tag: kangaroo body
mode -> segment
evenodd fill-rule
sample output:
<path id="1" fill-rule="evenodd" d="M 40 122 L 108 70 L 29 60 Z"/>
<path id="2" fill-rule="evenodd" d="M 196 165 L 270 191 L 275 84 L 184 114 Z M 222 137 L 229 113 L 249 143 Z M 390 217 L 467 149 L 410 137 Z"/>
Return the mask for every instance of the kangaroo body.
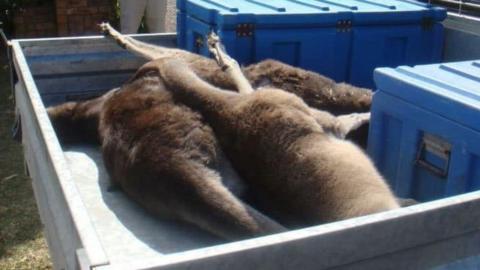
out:
<path id="1" fill-rule="evenodd" d="M 387 185 L 366 155 L 356 146 L 349 142 L 337 138 L 324 130 L 308 106 L 297 96 L 278 89 L 264 89 L 245 95 L 222 90 L 202 80 L 184 62 L 167 58 L 148 63 L 139 72 L 158 72 L 166 85 L 174 94 L 175 99 L 202 113 L 215 132 L 222 147 L 236 169 L 256 194 L 260 205 L 283 224 L 296 225 L 307 225 L 327 222 L 398 208 L 398 203 Z"/>
<path id="2" fill-rule="evenodd" d="M 283 227 L 242 202 L 232 191 L 237 191 L 237 195 L 241 195 L 240 180 L 233 170 L 226 174 L 231 179 L 222 179 L 220 172 L 220 165 L 225 165 L 226 160 L 223 156 L 214 133 L 199 114 L 185 106 L 174 102 L 171 92 L 167 91 L 158 76 L 146 75 L 135 79 L 118 90 L 113 90 L 94 100 L 76 103 L 72 102 L 48 109 L 49 115 L 59 138 L 68 143 L 91 141 L 100 143 L 105 165 L 113 184 L 119 187 L 131 198 L 153 214 L 163 218 L 176 219 L 191 223 L 225 239 L 234 240 L 283 231 Z"/>

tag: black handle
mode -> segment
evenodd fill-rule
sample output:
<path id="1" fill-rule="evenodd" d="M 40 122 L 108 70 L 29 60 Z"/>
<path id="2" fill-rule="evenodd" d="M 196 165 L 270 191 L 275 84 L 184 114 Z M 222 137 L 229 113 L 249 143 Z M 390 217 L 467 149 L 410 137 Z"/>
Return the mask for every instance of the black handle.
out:
<path id="1" fill-rule="evenodd" d="M 438 176 L 445 179 L 448 175 L 450 161 L 451 151 L 451 145 L 439 138 L 432 135 L 427 134 L 423 138 L 419 148 L 417 152 L 416 157 L 415 164 Z M 427 152 L 431 153 L 445 161 L 444 162 L 444 166 L 441 168 L 431 163 L 425 159 L 425 153 Z"/>

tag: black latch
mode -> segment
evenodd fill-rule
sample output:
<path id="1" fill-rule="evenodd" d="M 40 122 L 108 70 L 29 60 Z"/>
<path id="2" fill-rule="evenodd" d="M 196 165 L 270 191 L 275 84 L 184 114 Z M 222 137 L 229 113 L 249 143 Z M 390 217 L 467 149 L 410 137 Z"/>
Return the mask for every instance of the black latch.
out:
<path id="1" fill-rule="evenodd" d="M 236 27 L 236 31 L 237 37 L 250 37 L 254 35 L 255 27 L 255 25 L 254 24 L 250 24 L 244 23 L 246 24 L 238 24 Z"/>
<path id="2" fill-rule="evenodd" d="M 340 20 L 338 21 L 337 22 L 337 27 L 336 25 L 337 32 L 350 32 L 352 28 L 352 21 L 350 20 Z"/>
<path id="3" fill-rule="evenodd" d="M 197 48 L 197 50 L 203 47 L 204 45 L 204 41 L 202 37 L 201 36 L 197 36 L 195 39 L 195 48 Z"/>
<path id="4" fill-rule="evenodd" d="M 451 156 L 451 144 L 438 137 L 434 136 L 430 134 L 425 134 L 423 137 L 419 147 L 417 151 L 415 163 L 417 166 L 421 167 L 435 175 L 441 178 L 446 178 L 448 175 L 449 168 Z M 431 160 L 427 157 L 429 156 L 433 159 Z M 434 159 L 437 162 L 433 162 Z"/>

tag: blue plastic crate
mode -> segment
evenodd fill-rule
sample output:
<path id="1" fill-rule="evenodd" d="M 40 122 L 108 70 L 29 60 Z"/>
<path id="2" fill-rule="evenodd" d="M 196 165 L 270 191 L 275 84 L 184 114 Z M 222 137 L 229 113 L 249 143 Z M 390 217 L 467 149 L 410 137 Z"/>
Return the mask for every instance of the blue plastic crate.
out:
<path id="1" fill-rule="evenodd" d="M 182 11 L 178 10 L 177 13 L 176 22 L 177 28 L 180 32 L 180 29 L 186 29 L 186 19 L 187 17 Z M 182 48 L 186 48 L 185 34 L 177 34 L 177 47 Z"/>
<path id="2" fill-rule="evenodd" d="M 316 71 L 340 82 L 346 81 L 358 86 L 373 87 L 373 71 L 375 67 L 386 66 L 410 65 L 440 62 L 443 42 L 443 28 L 440 22 L 446 17 L 446 11 L 442 8 L 433 7 L 427 4 L 410 0 L 273 0 L 266 1 L 255 0 L 177 0 L 178 16 L 178 43 L 179 47 L 208 56 L 209 52 L 206 46 L 206 35 L 213 30 L 219 34 L 229 54 L 245 65 L 269 58 L 277 59 L 293 65 Z"/>
<path id="3" fill-rule="evenodd" d="M 409 197 L 424 201 L 450 196 L 480 189 L 480 61 L 469 61 L 452 63 L 419 66 L 413 67 L 381 68 L 374 71 L 377 90 L 373 98 L 372 115 L 369 136 L 368 152 L 399 197 Z"/>

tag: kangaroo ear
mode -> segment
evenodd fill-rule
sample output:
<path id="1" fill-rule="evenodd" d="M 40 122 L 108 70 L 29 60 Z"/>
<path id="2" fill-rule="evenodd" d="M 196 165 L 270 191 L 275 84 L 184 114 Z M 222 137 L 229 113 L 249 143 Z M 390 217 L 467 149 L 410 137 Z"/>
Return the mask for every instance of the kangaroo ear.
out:
<path id="1" fill-rule="evenodd" d="M 155 61 L 151 61 L 149 62 L 148 62 L 139 68 L 136 72 L 127 82 L 127 83 L 131 83 L 139 79 L 151 74 L 159 75 L 159 71 L 157 65 L 156 66 L 153 62 Z"/>
<path id="2" fill-rule="evenodd" d="M 129 79 L 127 83 L 130 83 L 140 78 L 151 75 L 156 76 L 162 76 L 162 70 L 169 69 L 175 69 L 177 67 L 182 67 L 182 69 L 188 70 L 188 64 L 183 60 L 171 57 L 166 57 L 153 60 L 148 62 L 139 68 L 135 74 Z"/>

